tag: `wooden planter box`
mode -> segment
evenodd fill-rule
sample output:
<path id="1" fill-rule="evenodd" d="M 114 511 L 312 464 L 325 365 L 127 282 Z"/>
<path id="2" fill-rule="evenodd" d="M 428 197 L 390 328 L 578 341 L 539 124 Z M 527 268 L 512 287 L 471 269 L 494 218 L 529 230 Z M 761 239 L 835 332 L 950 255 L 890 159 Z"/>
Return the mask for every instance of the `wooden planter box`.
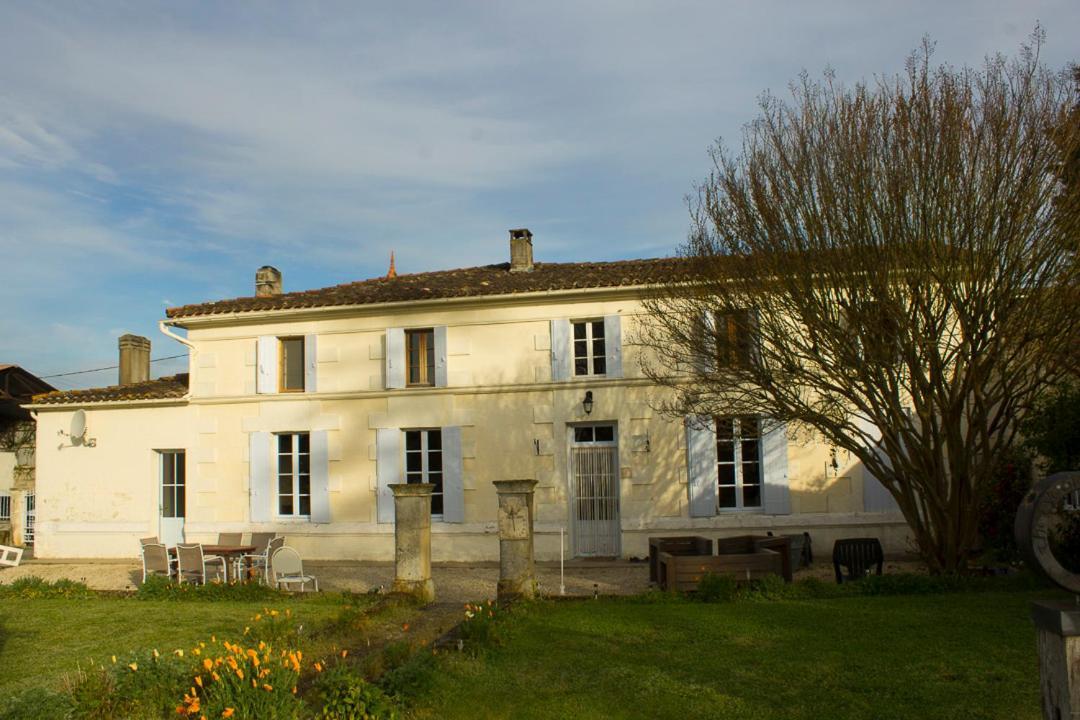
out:
<path id="1" fill-rule="evenodd" d="M 711 556 L 713 552 L 713 541 L 707 538 L 695 536 L 678 536 L 674 537 L 652 537 L 648 539 L 649 547 L 649 582 L 659 582 L 659 555 L 664 552 L 674 556 Z"/>
<path id="2" fill-rule="evenodd" d="M 784 559 L 788 553 L 763 548 L 751 553 L 731 553 L 709 556 L 681 556 L 663 552 L 658 555 L 658 579 L 661 589 L 673 592 L 685 592 L 696 591 L 701 580 L 707 573 L 732 575 L 739 581 L 747 581 L 761 578 L 767 575 L 783 575 Z"/>
<path id="3" fill-rule="evenodd" d="M 791 539 L 787 536 L 770 536 L 745 535 L 725 538 L 721 538 L 716 541 L 716 552 L 717 556 L 728 555 L 740 555 L 751 554 L 766 550 L 770 550 L 781 554 L 781 571 L 777 573 L 783 577 L 786 582 L 792 582 L 793 576 L 793 568 L 791 554 Z"/>

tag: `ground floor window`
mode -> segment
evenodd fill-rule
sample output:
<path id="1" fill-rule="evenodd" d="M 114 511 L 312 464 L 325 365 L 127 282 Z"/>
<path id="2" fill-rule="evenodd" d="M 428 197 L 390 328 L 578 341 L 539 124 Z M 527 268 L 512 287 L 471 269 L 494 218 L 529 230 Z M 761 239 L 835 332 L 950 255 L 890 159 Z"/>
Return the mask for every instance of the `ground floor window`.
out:
<path id="1" fill-rule="evenodd" d="M 717 498 L 718 509 L 728 509 L 757 508 L 762 506 L 761 419 L 750 416 L 737 417 L 716 417 L 718 497 Z"/>
<path id="2" fill-rule="evenodd" d="M 431 516 L 441 518 L 443 514 L 443 477 L 442 434 L 441 429 L 434 429 L 405 430 L 405 478 L 407 483 L 429 483 L 434 485 L 431 502 Z"/>
<path id="3" fill-rule="evenodd" d="M 278 515 L 284 517 L 309 517 L 311 505 L 310 446 L 310 433 L 283 433 L 277 435 L 277 503 Z"/>

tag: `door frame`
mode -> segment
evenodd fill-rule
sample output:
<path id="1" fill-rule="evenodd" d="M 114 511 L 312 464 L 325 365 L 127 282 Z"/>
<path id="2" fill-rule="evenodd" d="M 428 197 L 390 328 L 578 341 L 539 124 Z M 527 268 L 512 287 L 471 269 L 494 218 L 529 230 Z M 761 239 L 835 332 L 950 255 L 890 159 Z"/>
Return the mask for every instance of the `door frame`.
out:
<path id="1" fill-rule="evenodd" d="M 616 493 L 615 516 L 614 551 L 613 558 L 621 557 L 621 502 L 622 498 L 619 450 L 620 444 L 619 424 L 617 420 L 591 420 L 578 422 L 566 423 L 566 462 L 567 504 L 571 557 L 609 557 L 597 555 L 580 555 L 577 550 L 576 497 L 573 451 L 575 447 L 609 447 L 615 450 L 612 471 Z M 574 433 L 575 428 L 609 426 L 613 428 L 613 440 L 600 442 L 575 442 Z"/>
<path id="2" fill-rule="evenodd" d="M 155 450 L 157 479 L 156 484 L 156 520 L 157 532 L 160 542 L 167 545 L 171 544 L 170 539 L 165 531 L 165 520 L 179 520 L 179 542 L 183 542 L 185 536 L 186 514 L 188 490 L 188 475 L 186 450 L 182 448 L 164 448 Z M 183 515 L 179 517 L 165 518 L 163 514 L 164 504 L 165 473 L 164 472 L 166 457 L 179 455 L 184 458 L 184 502 Z"/>

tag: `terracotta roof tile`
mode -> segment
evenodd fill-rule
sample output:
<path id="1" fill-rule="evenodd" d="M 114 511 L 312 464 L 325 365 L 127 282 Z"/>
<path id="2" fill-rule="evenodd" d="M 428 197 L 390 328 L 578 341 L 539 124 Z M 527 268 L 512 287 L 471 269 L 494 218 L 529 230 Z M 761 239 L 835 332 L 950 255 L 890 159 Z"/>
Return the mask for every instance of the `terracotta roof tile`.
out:
<path id="1" fill-rule="evenodd" d="M 33 396 L 33 404 L 84 404 L 89 403 L 182 398 L 188 391 L 188 374 L 184 373 L 139 383 L 81 390 L 56 391 Z"/>
<path id="2" fill-rule="evenodd" d="M 688 278 L 691 272 L 691 263 L 682 257 L 589 263 L 536 263 L 530 272 L 510 273 L 508 263 L 461 269 L 382 277 L 313 290 L 287 293 L 269 297 L 246 297 L 168 308 L 166 317 L 175 318 L 260 311 L 371 304 L 437 299 L 493 296 L 549 291 L 646 285 Z"/>

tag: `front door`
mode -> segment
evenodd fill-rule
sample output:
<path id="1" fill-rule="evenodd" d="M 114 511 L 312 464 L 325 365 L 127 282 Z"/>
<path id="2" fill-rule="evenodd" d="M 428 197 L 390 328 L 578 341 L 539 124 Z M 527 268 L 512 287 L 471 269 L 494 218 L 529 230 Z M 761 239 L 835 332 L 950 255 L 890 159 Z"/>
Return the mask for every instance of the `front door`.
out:
<path id="1" fill-rule="evenodd" d="M 570 450 L 571 506 L 574 555 L 581 557 L 617 557 L 620 551 L 618 456 L 616 425 L 612 424 L 578 425 L 570 427 Z"/>
<path id="2" fill-rule="evenodd" d="M 167 546 L 171 547 L 184 541 L 184 520 L 186 512 L 186 478 L 185 453 L 181 450 L 159 451 L 160 473 L 159 520 L 159 537 L 161 542 Z"/>

